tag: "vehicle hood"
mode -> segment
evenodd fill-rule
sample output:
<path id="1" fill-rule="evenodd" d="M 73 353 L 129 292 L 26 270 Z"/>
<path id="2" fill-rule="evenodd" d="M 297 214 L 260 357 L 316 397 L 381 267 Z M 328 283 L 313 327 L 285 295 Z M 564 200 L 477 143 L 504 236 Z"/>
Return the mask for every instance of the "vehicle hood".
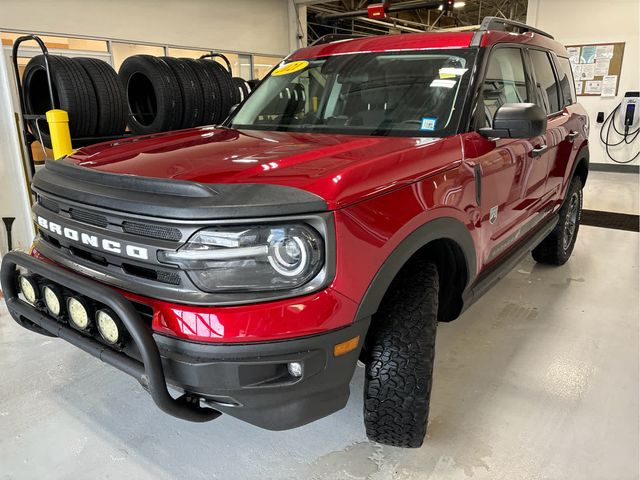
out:
<path id="1" fill-rule="evenodd" d="M 338 208 L 413 181 L 420 177 L 451 167 L 453 160 L 460 158 L 460 142 L 454 138 L 446 139 L 366 136 L 238 130 L 209 127 L 200 128 L 133 138 L 98 144 L 80 149 L 64 160 L 79 166 L 105 172 L 155 178 L 174 179 L 209 184 L 275 184 L 302 189 L 322 197 L 330 208 Z"/>

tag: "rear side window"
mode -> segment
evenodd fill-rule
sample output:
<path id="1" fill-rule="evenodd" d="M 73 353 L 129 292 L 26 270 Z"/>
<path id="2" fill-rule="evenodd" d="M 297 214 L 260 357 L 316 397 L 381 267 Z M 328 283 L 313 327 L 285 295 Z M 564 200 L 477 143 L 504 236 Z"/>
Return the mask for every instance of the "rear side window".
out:
<path id="1" fill-rule="evenodd" d="M 557 57 L 559 69 L 558 72 L 560 78 L 559 82 L 564 106 L 569 106 L 576 102 L 575 84 L 569 59 L 562 57 Z"/>
<path id="2" fill-rule="evenodd" d="M 551 59 L 547 52 L 536 50 L 530 50 L 530 54 L 536 81 L 535 89 L 538 97 L 538 104 L 549 114 L 558 113 L 562 108 L 560 103 L 558 86 L 551 62 Z"/>
<path id="3" fill-rule="evenodd" d="M 482 90 L 485 124 L 492 125 L 493 118 L 498 108 L 507 103 L 524 103 L 529 102 L 524 65 L 521 50 L 517 48 L 497 48 L 491 54 Z"/>

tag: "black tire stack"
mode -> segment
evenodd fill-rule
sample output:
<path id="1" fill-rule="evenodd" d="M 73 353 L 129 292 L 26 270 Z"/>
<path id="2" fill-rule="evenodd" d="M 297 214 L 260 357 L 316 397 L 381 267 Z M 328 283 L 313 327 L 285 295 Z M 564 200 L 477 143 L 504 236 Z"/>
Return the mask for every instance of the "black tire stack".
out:
<path id="1" fill-rule="evenodd" d="M 70 132 L 74 145 L 95 143 L 106 137 L 123 136 L 127 126 L 134 134 L 147 134 L 223 123 L 233 106 L 244 101 L 252 90 L 248 82 L 231 74 L 224 66 L 214 60 L 164 57 L 137 55 L 127 58 L 121 66 L 118 75 L 107 62 L 91 58 L 72 58 L 48 55 L 56 107 L 68 112 Z M 51 107 L 48 89 L 44 57 L 40 55 L 33 58 L 26 67 L 23 79 L 23 87 L 26 114 L 44 115 Z M 52 146 L 46 121 L 29 120 L 29 129 L 46 147 Z M 80 141 L 88 137 L 96 140 Z"/>
<path id="2" fill-rule="evenodd" d="M 248 85 L 244 80 L 232 77 L 229 71 L 214 60 L 165 57 L 156 57 L 145 55 L 137 55 L 127 58 L 123 63 L 119 72 L 120 79 L 127 93 L 127 98 L 130 114 L 129 127 L 135 134 L 143 134 L 187 128 L 203 125 L 212 125 L 219 124 L 227 118 L 232 106 L 244 100 L 250 92 Z"/>
<path id="3" fill-rule="evenodd" d="M 87 58 L 72 58 L 49 55 L 49 63 L 54 97 L 57 103 L 56 107 L 66 111 L 69 115 L 69 125 L 71 138 L 100 137 L 118 136 L 124 134 L 126 127 L 126 108 L 125 93 L 113 68 L 104 61 Z M 23 77 L 23 91 L 25 103 L 25 113 L 42 115 L 51 109 L 46 73 L 44 55 L 39 55 L 32 58 L 26 66 Z M 50 149 L 51 145 L 47 122 L 30 120 L 29 127 L 34 136 Z"/>

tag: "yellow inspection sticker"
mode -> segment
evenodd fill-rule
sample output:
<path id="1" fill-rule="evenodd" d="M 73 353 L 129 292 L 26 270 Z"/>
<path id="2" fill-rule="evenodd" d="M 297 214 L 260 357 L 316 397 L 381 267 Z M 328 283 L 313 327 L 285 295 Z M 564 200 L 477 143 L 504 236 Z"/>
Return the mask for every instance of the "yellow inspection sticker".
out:
<path id="1" fill-rule="evenodd" d="M 297 72 L 304 69 L 309 65 L 309 61 L 294 61 L 296 62 L 291 62 L 284 65 L 280 67 L 273 71 L 272 76 L 278 76 L 285 75 Z"/>

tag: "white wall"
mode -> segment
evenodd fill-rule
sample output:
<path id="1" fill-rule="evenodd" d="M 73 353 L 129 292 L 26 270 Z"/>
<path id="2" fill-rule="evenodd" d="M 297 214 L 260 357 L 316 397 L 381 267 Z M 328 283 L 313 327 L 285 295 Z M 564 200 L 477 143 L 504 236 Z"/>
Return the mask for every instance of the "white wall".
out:
<path id="1" fill-rule="evenodd" d="M 596 123 L 597 112 L 603 111 L 607 115 L 620 103 L 626 91 L 640 91 L 640 0 L 529 0 L 527 19 L 527 23 L 547 31 L 563 44 L 584 44 L 622 42 L 626 42 L 618 95 L 614 98 L 607 98 L 579 96 L 578 101 L 588 110 L 592 125 L 590 139 L 591 163 L 613 163 L 606 155 L 604 147 L 599 139 L 600 125 Z M 640 138 L 633 145 L 612 149 L 615 157 L 626 160 L 634 155 L 640 148 Z M 639 164 L 638 159 L 632 164 Z"/>
<path id="2" fill-rule="evenodd" d="M 186 46 L 255 53 L 282 55 L 290 53 L 289 12 L 287 0 L 55 0 L 1 0 L 0 5 L 0 28 L 66 34 L 72 34 Z"/>
<path id="3" fill-rule="evenodd" d="M 16 120 L 11 102 L 8 71 L 5 65 L 5 57 L 0 50 L 0 205 L 0 217 L 16 217 L 12 230 L 14 248 L 27 249 L 34 234 L 30 218 L 29 200 L 27 186 L 22 168 L 20 143 Z M 0 258 L 7 250 L 7 243 L 4 225 L 0 223 Z"/>

